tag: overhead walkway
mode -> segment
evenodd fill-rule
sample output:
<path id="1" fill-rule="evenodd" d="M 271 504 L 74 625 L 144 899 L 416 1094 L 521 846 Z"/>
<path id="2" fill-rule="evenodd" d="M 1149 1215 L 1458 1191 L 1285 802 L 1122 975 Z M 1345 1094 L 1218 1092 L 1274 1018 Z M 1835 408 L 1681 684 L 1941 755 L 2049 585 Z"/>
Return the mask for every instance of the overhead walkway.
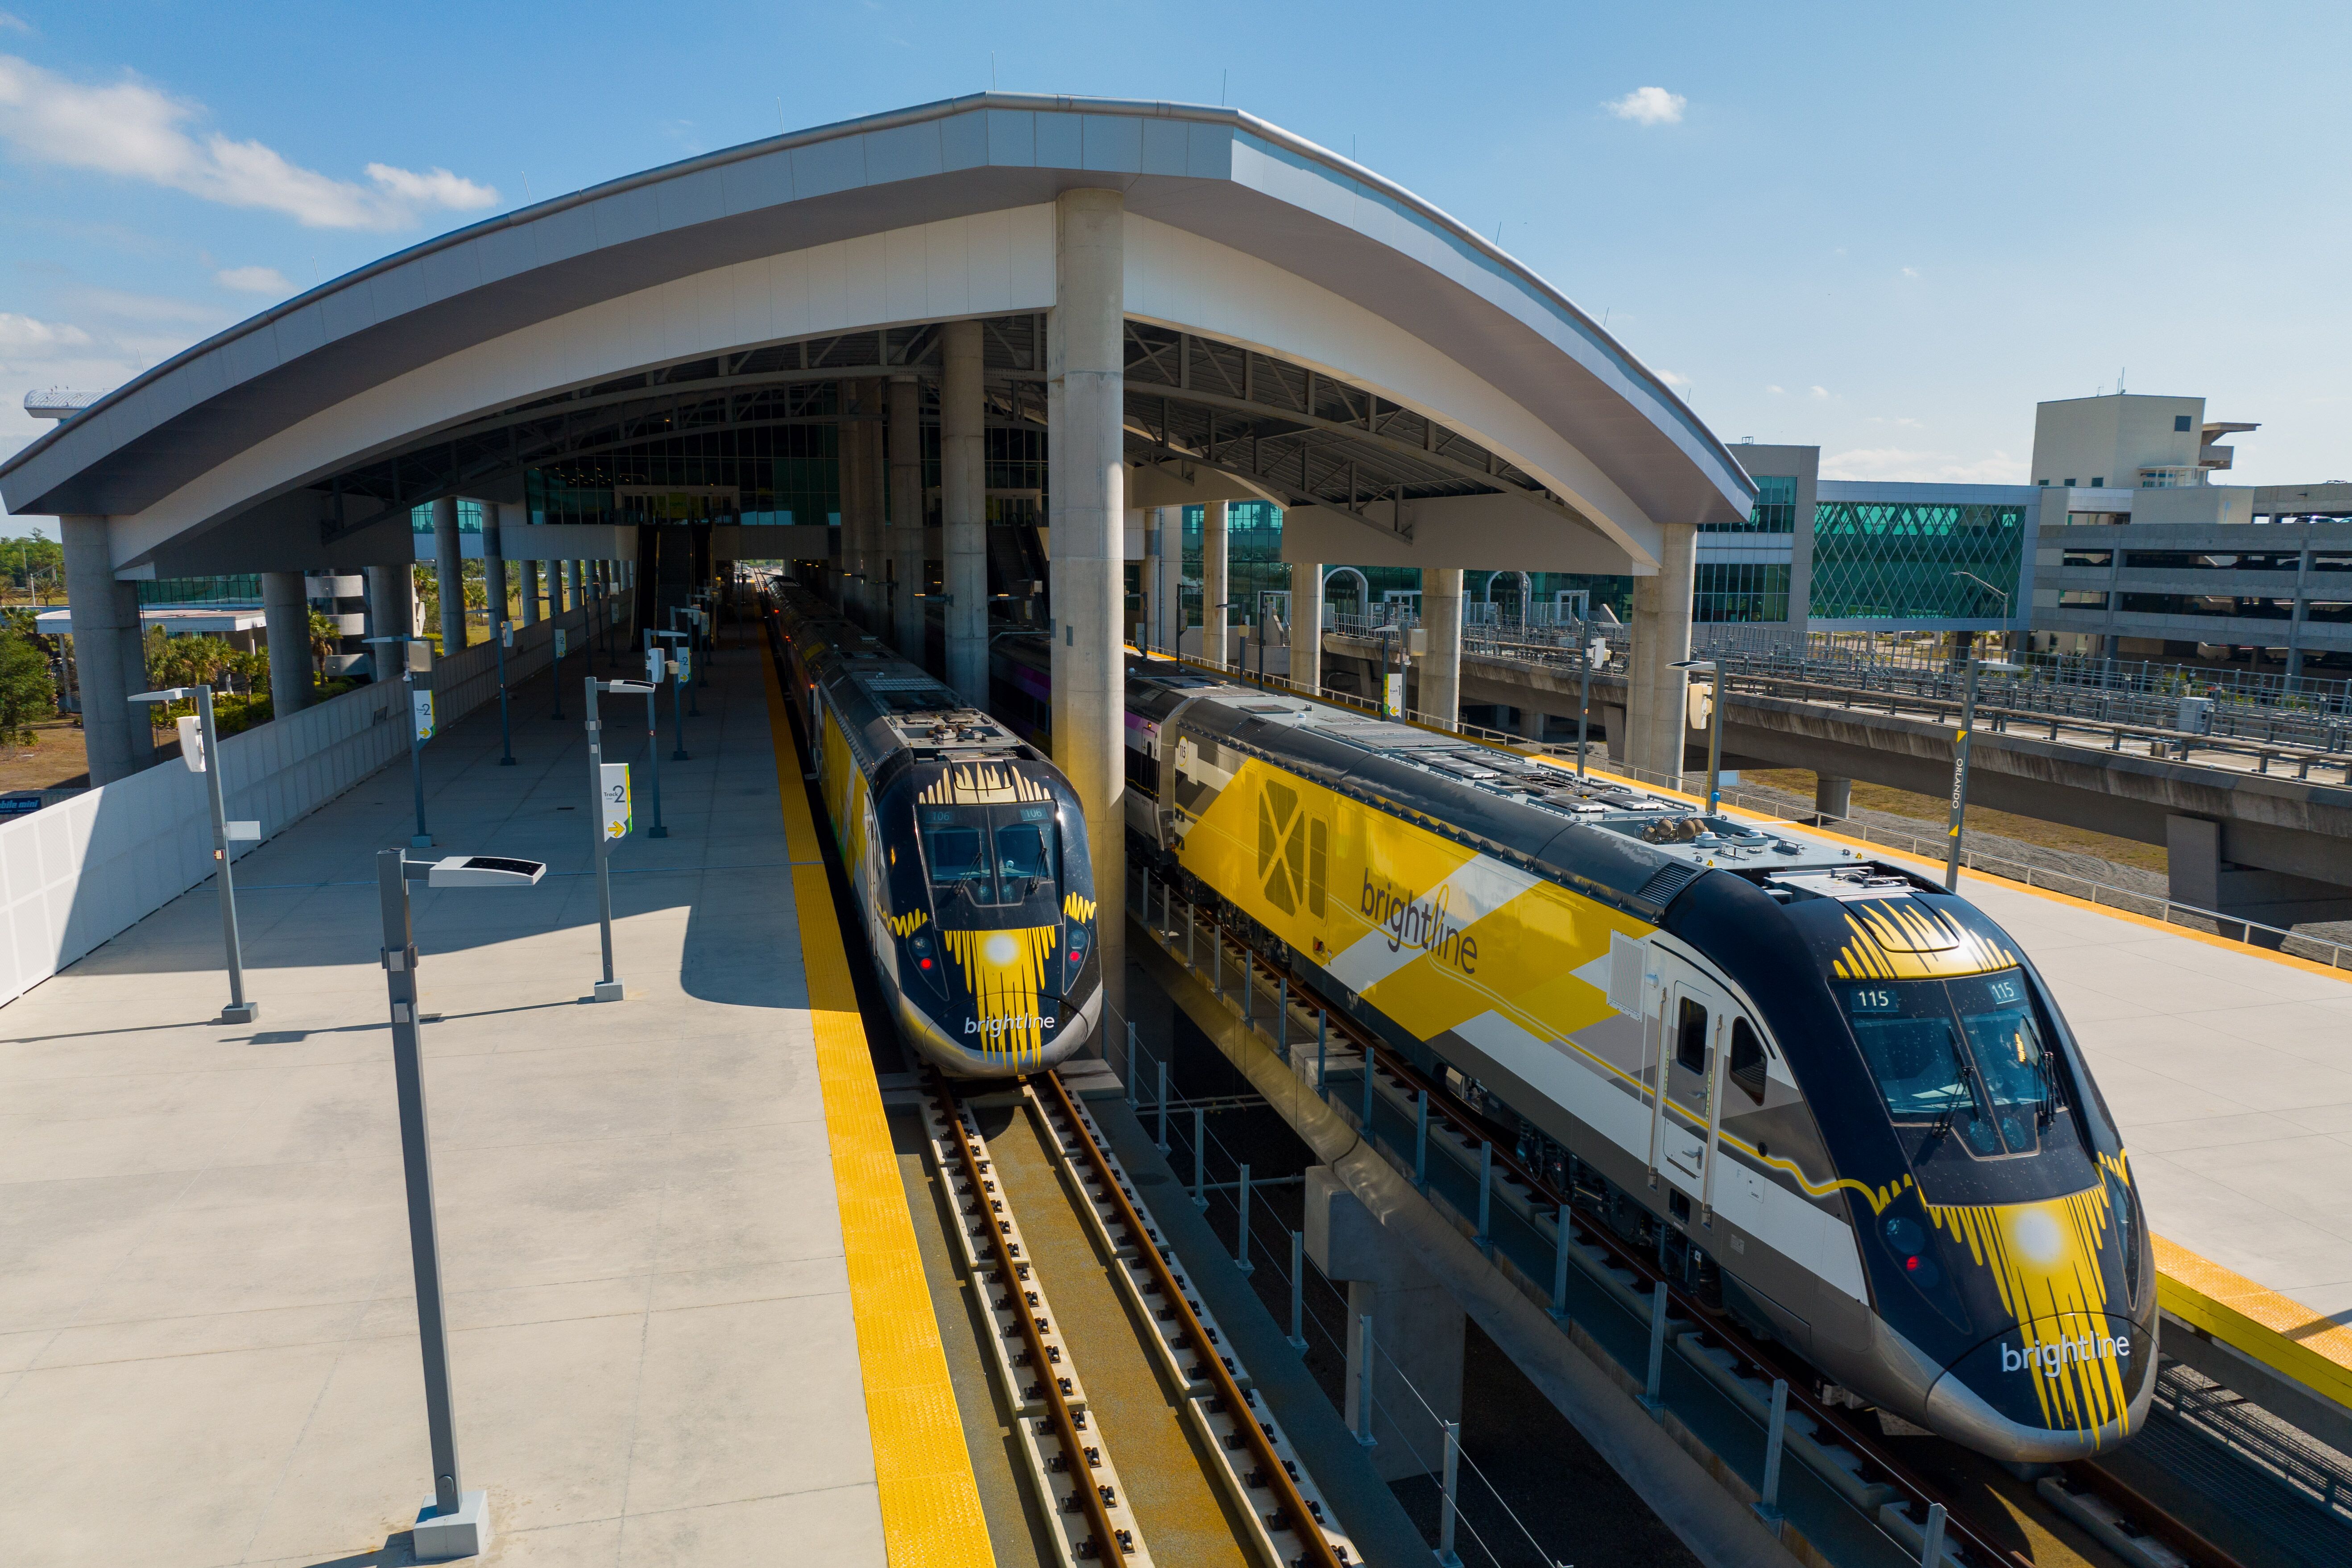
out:
<path id="1" fill-rule="evenodd" d="M 599 967 L 576 661 L 555 723 L 544 678 L 516 692 L 513 768 L 501 767 L 496 703 L 438 736 L 426 751 L 429 822 L 441 847 L 546 859 L 550 875 L 527 891 L 417 893 L 426 1068 L 464 1485 L 488 1490 L 500 1563 L 798 1561 L 834 1564 L 989 1561 L 950 1386 L 887 1141 L 806 817 L 787 830 L 762 659 L 749 643 L 721 651 L 676 763 L 663 711 L 665 839 L 650 840 L 645 773 L 638 773 L 639 835 L 615 851 L 614 890 L 622 1004 L 584 1004 Z M 260 1026 L 219 1026 L 219 925 L 209 885 L 183 897 L 0 1011 L 0 1445 L 13 1473 L 0 1509 L 0 1555 L 13 1564 L 393 1563 L 430 1483 L 372 857 L 411 832 L 408 774 L 396 762 L 238 862 L 249 983 Z M 609 756 L 639 755 L 625 729 L 643 710 L 607 700 Z"/>

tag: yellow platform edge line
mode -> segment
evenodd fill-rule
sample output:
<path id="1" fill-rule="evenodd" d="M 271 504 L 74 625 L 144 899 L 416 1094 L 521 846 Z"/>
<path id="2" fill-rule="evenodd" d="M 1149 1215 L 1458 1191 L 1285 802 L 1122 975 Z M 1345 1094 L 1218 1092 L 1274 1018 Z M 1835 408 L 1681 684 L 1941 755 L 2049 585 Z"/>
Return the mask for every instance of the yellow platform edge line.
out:
<path id="1" fill-rule="evenodd" d="M 802 776 L 804 765 L 785 710 L 776 668 L 762 637 L 755 647 L 762 663 L 795 903 L 887 1554 L 891 1568 L 993 1564 L 993 1553 L 929 1289 L 871 1060 Z"/>
<path id="2" fill-rule="evenodd" d="M 2352 1331 L 2304 1305 L 2162 1237 L 2153 1239 L 2159 1268 L 2158 1300 L 2163 1310 L 2340 1406 L 2352 1410 Z"/>

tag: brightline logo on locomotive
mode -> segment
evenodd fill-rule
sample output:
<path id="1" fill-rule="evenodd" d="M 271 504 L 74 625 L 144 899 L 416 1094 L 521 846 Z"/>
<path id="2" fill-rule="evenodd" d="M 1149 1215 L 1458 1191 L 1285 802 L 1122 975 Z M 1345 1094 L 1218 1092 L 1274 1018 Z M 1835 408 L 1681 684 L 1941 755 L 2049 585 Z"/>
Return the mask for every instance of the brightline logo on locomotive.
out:
<path id="1" fill-rule="evenodd" d="M 982 1034 L 995 1037 L 1010 1031 L 1041 1030 L 1050 1032 L 1057 1026 L 1057 1017 L 1054 1016 L 1002 1016 L 984 1019 L 966 1017 L 962 1032 L 967 1035 Z"/>
<path id="2" fill-rule="evenodd" d="M 2101 1360 L 2128 1361 L 2132 1352 L 2129 1334 L 2105 1337 L 2063 1338 L 2050 1344 L 2012 1349 L 2005 1340 L 2000 1344 L 2001 1368 L 2004 1373 L 2032 1372 L 2050 1379 L 2059 1378 L 2068 1363 Z"/>
<path id="3" fill-rule="evenodd" d="M 1433 954 L 1441 963 L 1460 970 L 1465 975 L 1475 974 L 1478 953 L 1476 939 L 1448 921 L 1447 911 L 1452 888 L 1441 885 L 1433 902 L 1422 903 L 1413 893 L 1397 888 L 1383 877 L 1375 888 L 1372 872 L 1365 870 L 1359 910 L 1372 923 L 1388 931 L 1388 948 L 1392 954 L 1407 945 Z"/>

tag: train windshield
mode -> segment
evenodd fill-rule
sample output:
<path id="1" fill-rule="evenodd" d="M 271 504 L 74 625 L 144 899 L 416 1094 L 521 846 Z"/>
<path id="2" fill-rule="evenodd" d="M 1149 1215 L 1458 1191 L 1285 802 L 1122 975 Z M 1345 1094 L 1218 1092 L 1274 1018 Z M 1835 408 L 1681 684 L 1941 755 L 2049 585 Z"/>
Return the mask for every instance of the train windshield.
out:
<path id="1" fill-rule="evenodd" d="M 1841 987 L 1849 1020 L 1892 1118 L 1898 1122 L 1926 1121 L 1949 1128 L 1972 1152 L 1981 1155 L 2030 1152 L 2038 1148 L 2042 1130 L 2059 1110 L 2053 1067 L 2021 970 L 1960 979 L 1869 983 Z"/>
<path id="2" fill-rule="evenodd" d="M 951 900 L 992 907 L 1021 904 L 1042 892 L 1051 897 L 1058 884 L 1055 809 L 1051 805 L 920 807 L 919 827 L 931 884 L 944 921 Z"/>

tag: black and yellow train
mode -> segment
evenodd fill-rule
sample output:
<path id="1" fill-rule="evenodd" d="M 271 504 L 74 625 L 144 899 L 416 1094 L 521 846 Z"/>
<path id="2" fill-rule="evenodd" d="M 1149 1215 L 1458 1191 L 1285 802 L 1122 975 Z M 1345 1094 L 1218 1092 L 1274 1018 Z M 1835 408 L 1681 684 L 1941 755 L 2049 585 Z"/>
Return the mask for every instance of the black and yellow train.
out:
<path id="1" fill-rule="evenodd" d="M 1087 823 L 1066 782 L 1049 759 L 802 589 L 785 584 L 772 601 L 787 689 L 811 734 L 820 792 L 881 981 L 906 1043 L 948 1075 L 964 1078 L 1006 1078 L 1049 1069 L 1081 1048 L 1099 1027 L 1103 999 Z"/>
<path id="2" fill-rule="evenodd" d="M 1518 1136 L 1520 1156 L 1623 1236 L 1645 1244 L 1751 1328 L 1787 1343 L 1849 1397 L 2008 1461 L 2064 1460 L 2116 1445 L 2140 1424 L 2156 1384 L 2158 1291 L 2150 1243 L 2120 1135 L 2048 987 L 2013 941 L 1968 900 L 1857 849 L 1776 825 L 1768 829 L 1535 759 L 1160 663 L 1134 661 L 1128 671 L 1128 830 L 1138 851 L 1227 908 L 1279 963 Z M 998 712 L 1036 715 L 1045 652 L 1008 641 L 996 659 Z"/>

